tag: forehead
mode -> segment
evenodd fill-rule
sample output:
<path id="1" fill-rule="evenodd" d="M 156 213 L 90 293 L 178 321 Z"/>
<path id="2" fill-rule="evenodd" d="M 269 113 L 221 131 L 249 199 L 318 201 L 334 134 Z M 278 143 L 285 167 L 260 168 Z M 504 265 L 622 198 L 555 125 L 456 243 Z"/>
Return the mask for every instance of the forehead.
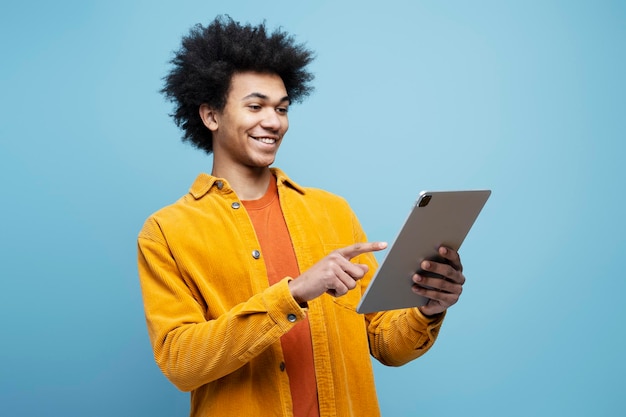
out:
<path id="1" fill-rule="evenodd" d="M 227 101 L 235 100 L 240 101 L 251 95 L 261 95 L 265 96 L 270 100 L 283 100 L 288 95 L 283 80 L 277 74 L 252 72 L 239 72 L 232 75 Z"/>

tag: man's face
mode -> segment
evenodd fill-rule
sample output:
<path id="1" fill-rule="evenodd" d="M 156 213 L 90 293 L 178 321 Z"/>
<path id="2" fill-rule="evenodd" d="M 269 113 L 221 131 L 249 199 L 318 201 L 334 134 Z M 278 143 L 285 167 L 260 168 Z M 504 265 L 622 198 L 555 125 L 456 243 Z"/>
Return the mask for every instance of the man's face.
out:
<path id="1" fill-rule="evenodd" d="M 273 163 L 282 139 L 288 128 L 288 107 L 290 103 L 283 81 L 278 75 L 252 72 L 234 73 L 224 109 L 220 111 L 213 112 L 214 123 L 206 125 L 213 131 L 214 165 L 222 166 L 235 164 L 239 167 L 254 170 L 267 167 Z"/>

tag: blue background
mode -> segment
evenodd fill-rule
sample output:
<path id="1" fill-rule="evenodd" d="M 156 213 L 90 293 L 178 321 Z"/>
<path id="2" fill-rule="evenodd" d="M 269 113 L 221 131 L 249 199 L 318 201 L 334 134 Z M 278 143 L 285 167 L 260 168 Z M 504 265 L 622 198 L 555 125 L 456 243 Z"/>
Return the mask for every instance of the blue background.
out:
<path id="1" fill-rule="evenodd" d="M 626 3 L 619 1 L 313 1 L 309 2 L 187 1 L 178 2 L 66 1 L 3 2 L 0 8 L 0 160 L 1 196 L 0 405 L 13 416 L 182 416 L 188 413 L 188 394 L 178 392 L 157 370 L 148 341 L 136 269 L 136 235 L 148 215 L 184 194 L 198 172 L 211 170 L 211 158 L 180 142 L 180 133 L 168 115 L 172 108 L 158 92 L 174 49 L 193 24 L 206 23 L 224 12 L 239 21 L 281 26 L 317 52 L 315 94 L 290 110 L 291 127 L 276 164 L 302 185 L 322 187 L 348 198 L 371 239 L 392 241 L 420 189 L 490 188 L 494 192 L 461 250 L 468 280 L 461 301 L 450 310 L 436 346 L 422 358 L 399 369 L 374 365 L 383 416 L 456 415 L 509 416 L 611 416 L 624 414 L 624 320 L 626 316 L 624 265 L 626 231 L 623 210 L 626 102 Z"/>

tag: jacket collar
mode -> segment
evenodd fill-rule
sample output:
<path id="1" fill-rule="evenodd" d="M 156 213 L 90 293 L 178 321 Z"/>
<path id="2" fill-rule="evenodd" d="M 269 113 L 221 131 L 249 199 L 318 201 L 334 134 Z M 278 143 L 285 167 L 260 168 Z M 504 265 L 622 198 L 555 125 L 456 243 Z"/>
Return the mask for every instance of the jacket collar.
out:
<path id="1" fill-rule="evenodd" d="M 188 192 L 196 199 L 200 199 L 210 191 L 221 192 L 232 190 L 226 179 L 215 177 L 206 173 L 200 173 L 195 180 Z M 283 185 L 290 187 L 302 194 L 305 194 L 305 189 L 289 178 L 283 171 L 278 168 L 273 167 L 269 169 L 277 179 L 277 184 L 279 187 Z"/>

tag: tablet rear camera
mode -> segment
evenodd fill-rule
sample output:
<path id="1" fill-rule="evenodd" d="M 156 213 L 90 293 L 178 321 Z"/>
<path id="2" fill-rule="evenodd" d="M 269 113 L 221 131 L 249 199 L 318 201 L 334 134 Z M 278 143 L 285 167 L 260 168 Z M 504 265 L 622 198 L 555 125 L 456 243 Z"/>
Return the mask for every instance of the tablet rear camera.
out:
<path id="1" fill-rule="evenodd" d="M 428 205 L 432 197 L 432 195 L 427 195 L 424 195 L 420 200 L 418 204 L 419 207 L 424 207 Z"/>

